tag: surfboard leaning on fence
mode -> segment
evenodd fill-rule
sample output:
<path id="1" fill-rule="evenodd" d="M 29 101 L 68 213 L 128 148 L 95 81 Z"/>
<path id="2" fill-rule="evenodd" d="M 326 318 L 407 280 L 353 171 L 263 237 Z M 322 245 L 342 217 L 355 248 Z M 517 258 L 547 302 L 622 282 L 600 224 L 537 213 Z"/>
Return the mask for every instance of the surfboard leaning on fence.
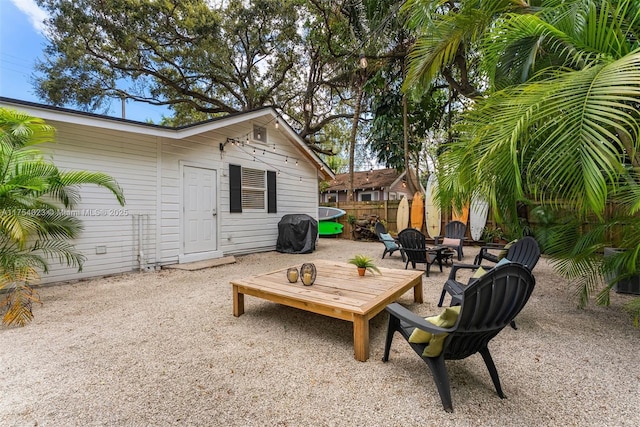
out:
<path id="1" fill-rule="evenodd" d="M 437 178 L 435 174 L 431 174 L 428 179 L 427 184 L 425 201 L 426 225 L 426 230 L 429 236 L 433 238 L 440 235 L 441 227 L 441 211 L 435 200 L 435 192 L 437 188 Z"/>
<path id="2" fill-rule="evenodd" d="M 425 213 L 423 196 L 422 192 L 418 191 L 414 194 L 412 202 L 411 211 L 411 227 L 420 230 L 422 229 L 422 225 L 424 221 L 424 215 Z"/>
<path id="3" fill-rule="evenodd" d="M 489 205 L 487 201 L 478 196 L 473 196 L 470 205 L 470 233 L 473 240 L 478 241 L 481 239 L 483 231 L 486 225 L 488 214 Z"/>
<path id="4" fill-rule="evenodd" d="M 397 231 L 399 232 L 407 228 L 409 223 L 409 206 L 407 198 L 403 196 L 398 206 L 396 224 L 397 222 Z"/>

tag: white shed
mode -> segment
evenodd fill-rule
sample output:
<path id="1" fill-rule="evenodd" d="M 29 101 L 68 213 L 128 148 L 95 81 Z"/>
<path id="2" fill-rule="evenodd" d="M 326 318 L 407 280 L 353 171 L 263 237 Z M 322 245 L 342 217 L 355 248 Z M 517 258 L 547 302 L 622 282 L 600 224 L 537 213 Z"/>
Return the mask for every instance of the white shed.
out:
<path id="1" fill-rule="evenodd" d="M 334 174 L 277 113 L 269 107 L 231 115 L 186 127 L 173 128 L 125 120 L 0 97 L 0 106 L 15 109 L 43 119 L 57 130 L 56 143 L 43 147 L 60 169 L 82 169 L 104 172 L 114 177 L 125 191 L 126 207 L 121 207 L 107 190 L 89 185 L 82 188 L 82 202 L 72 213 L 81 217 L 85 229 L 74 245 L 87 257 L 82 272 L 52 263 L 51 273 L 43 277 L 44 283 L 140 270 L 148 270 L 164 265 L 196 261 L 237 254 L 274 250 L 278 233 L 277 225 L 284 214 L 305 213 L 317 219 L 319 181 L 333 178 Z"/>

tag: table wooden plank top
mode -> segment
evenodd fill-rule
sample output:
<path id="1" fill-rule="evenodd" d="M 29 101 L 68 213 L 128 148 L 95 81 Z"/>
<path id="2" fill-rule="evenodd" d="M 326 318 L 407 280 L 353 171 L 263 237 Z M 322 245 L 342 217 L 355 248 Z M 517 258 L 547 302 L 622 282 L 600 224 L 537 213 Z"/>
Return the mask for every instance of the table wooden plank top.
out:
<path id="1" fill-rule="evenodd" d="M 305 286 L 299 281 L 295 283 L 289 283 L 286 276 L 287 267 L 267 273 L 231 281 L 232 285 L 240 287 L 242 293 L 276 301 L 276 299 L 312 304 L 329 309 L 338 309 L 347 313 L 365 315 L 381 303 L 390 303 L 389 298 L 397 299 L 401 295 L 416 285 L 421 279 L 423 271 L 380 268 L 381 274 L 372 275 L 370 271 L 364 276 L 359 276 L 354 265 L 336 261 L 314 260 L 317 271 L 316 279 L 313 285 Z M 306 306 L 306 310 L 328 314 L 321 311 L 311 310 Z M 269 295 L 275 298 L 264 298 Z M 342 318 L 346 316 L 336 316 Z"/>
<path id="2" fill-rule="evenodd" d="M 314 260 L 317 272 L 314 284 L 307 287 L 300 282 L 289 283 L 286 276 L 287 268 L 232 281 L 233 291 L 233 314 L 237 317 L 244 313 L 244 295 L 253 296 L 307 311 L 353 322 L 354 328 L 354 357 L 360 361 L 366 361 L 369 356 L 369 320 L 410 289 L 414 288 L 414 301 L 422 303 L 422 271 L 380 268 L 381 274 L 374 275 L 369 272 L 364 276 L 359 276 L 355 266 L 344 262 L 320 260 Z"/>

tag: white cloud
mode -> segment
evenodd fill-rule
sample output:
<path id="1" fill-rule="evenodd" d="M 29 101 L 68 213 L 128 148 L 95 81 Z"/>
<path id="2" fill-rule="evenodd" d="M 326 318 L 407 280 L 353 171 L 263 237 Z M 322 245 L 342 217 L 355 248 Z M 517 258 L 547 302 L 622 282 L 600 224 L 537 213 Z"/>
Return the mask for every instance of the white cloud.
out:
<path id="1" fill-rule="evenodd" d="M 27 15 L 31 24 L 36 31 L 40 33 L 45 33 L 46 29 L 44 22 L 48 17 L 47 13 L 42 9 L 38 7 L 34 0 L 10 0 L 16 7 L 26 15 Z"/>

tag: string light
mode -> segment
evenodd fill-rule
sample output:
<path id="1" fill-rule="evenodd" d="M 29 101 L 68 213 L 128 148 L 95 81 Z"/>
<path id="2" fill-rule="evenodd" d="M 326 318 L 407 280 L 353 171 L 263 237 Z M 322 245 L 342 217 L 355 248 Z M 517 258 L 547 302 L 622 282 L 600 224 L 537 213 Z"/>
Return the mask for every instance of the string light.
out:
<path id="1" fill-rule="evenodd" d="M 266 162 L 256 155 L 257 150 L 262 150 L 263 157 L 266 157 L 266 148 L 262 147 L 257 147 L 250 144 L 251 140 L 250 137 L 252 133 L 248 133 L 236 138 L 227 138 L 225 142 L 219 144 L 220 150 L 222 153 L 226 145 L 230 143 L 237 147 L 245 147 L 251 150 L 250 152 L 241 148 L 239 149 L 248 155 L 252 155 L 253 161 L 262 163 L 272 168 L 274 164 Z M 277 144 L 272 145 L 273 150 L 272 154 L 277 156 L 284 157 L 287 164 L 290 156 L 287 154 L 281 154 L 277 152 Z M 267 127 L 272 120 L 274 122 L 274 126 L 277 130 L 279 127 L 279 115 L 268 122 L 262 125 Z M 293 176 L 276 168 L 278 177 L 283 174 Z M 300 165 L 299 159 L 293 156 L 291 161 L 295 161 L 296 166 Z M 260 140 L 262 136 L 261 132 L 257 131 L 255 135 L 258 140 Z M 324 165 L 320 161 L 320 171 L 325 171 Z M 299 181 L 302 182 L 302 176 L 299 176 Z M 260 142 L 267 142 L 265 141 L 257 141 Z"/>
<path id="2" fill-rule="evenodd" d="M 225 146 L 230 143 L 237 147 L 247 147 L 251 150 L 251 154 L 255 157 L 257 150 L 262 150 L 262 155 L 266 157 L 266 149 L 264 148 L 257 147 L 248 143 L 243 140 L 231 138 L 227 138 L 226 142 L 220 144 L 220 151 L 224 151 Z M 299 159 L 291 156 L 287 154 L 281 154 L 277 152 L 277 145 L 274 143 L 272 155 L 283 157 L 285 158 L 285 163 L 288 163 L 289 156 L 296 163 L 294 164 L 299 165 Z M 324 168 L 321 164 L 321 170 L 324 170 Z"/>
<path id="3" fill-rule="evenodd" d="M 359 65 L 361 69 L 366 69 L 368 65 L 368 62 L 366 57 L 364 53 L 361 53 L 359 60 Z"/>

